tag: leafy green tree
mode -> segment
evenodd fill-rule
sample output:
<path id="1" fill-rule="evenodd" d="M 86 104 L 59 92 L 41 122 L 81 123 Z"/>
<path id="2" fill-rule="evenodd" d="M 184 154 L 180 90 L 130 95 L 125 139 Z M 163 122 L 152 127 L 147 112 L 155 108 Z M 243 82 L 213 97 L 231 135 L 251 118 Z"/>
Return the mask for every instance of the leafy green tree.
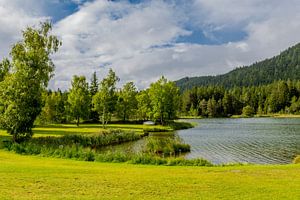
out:
<path id="1" fill-rule="evenodd" d="M 249 105 L 248 105 L 244 107 L 242 111 L 242 115 L 248 117 L 250 117 L 254 115 L 255 113 L 254 109 Z"/>
<path id="2" fill-rule="evenodd" d="M 188 111 L 190 110 L 191 104 L 190 96 L 190 92 L 191 91 L 188 90 L 184 91 L 181 95 L 181 114 L 186 115 L 188 115 Z"/>
<path id="3" fill-rule="evenodd" d="M 11 69 L 10 61 L 9 60 L 5 58 L 0 64 L 0 82 L 4 80 L 4 77 L 8 74 L 10 69 Z"/>
<path id="4" fill-rule="evenodd" d="M 137 101 L 136 97 L 137 93 L 137 90 L 133 82 L 129 82 L 125 84 L 119 93 L 118 98 L 117 108 L 117 112 L 120 117 L 122 117 L 123 121 L 124 121 L 128 120 L 134 111 L 135 110 L 137 109 Z"/>
<path id="5" fill-rule="evenodd" d="M 174 83 L 169 81 L 166 78 L 162 77 L 156 82 L 151 84 L 149 90 L 149 95 L 151 102 L 152 111 L 152 115 L 154 118 L 159 120 L 161 124 L 165 124 L 164 123 L 166 119 L 174 119 L 176 115 L 176 112 L 179 106 L 179 91 L 178 89 Z"/>
<path id="6" fill-rule="evenodd" d="M 212 98 L 208 100 L 207 105 L 207 113 L 209 117 L 216 117 L 217 115 L 217 103 L 215 99 L 214 98 L 213 96 Z"/>
<path id="7" fill-rule="evenodd" d="M 271 85 L 271 92 L 269 96 L 268 94 L 268 101 L 267 99 L 268 107 L 268 112 L 270 113 L 274 113 L 284 110 L 285 106 L 289 101 L 288 93 L 289 93 L 287 84 L 283 81 L 279 81 L 274 83 Z"/>
<path id="8" fill-rule="evenodd" d="M 198 111 L 195 107 L 194 109 L 193 103 L 192 106 L 190 108 L 189 115 L 194 117 L 198 116 Z"/>
<path id="9" fill-rule="evenodd" d="M 44 92 L 43 95 L 44 105 L 41 112 L 36 121 L 40 124 L 43 124 L 50 123 L 54 122 L 55 114 L 55 100 L 54 95 L 55 97 L 55 92 L 54 92 L 48 91 L 50 92 Z"/>
<path id="10" fill-rule="evenodd" d="M 91 100 L 89 92 L 89 87 L 85 77 L 83 76 L 76 76 L 76 74 L 73 78 L 72 83 L 72 87 L 70 90 L 68 97 L 69 112 L 74 119 L 75 117 L 77 126 L 79 126 L 80 118 L 86 118 L 89 116 L 90 104 Z"/>
<path id="11" fill-rule="evenodd" d="M 204 116 L 202 117 L 207 116 L 207 101 L 205 99 L 201 99 L 203 100 L 201 101 L 199 106 L 201 110 L 201 116 Z"/>
<path id="12" fill-rule="evenodd" d="M 93 97 L 98 91 L 98 89 L 99 85 L 97 75 L 95 71 L 92 75 L 90 87 L 90 94 L 92 98 L 93 98 Z M 93 109 L 93 105 L 91 100 L 90 111 L 90 118 L 93 122 L 97 122 L 99 120 L 99 116 L 98 112 Z"/>
<path id="13" fill-rule="evenodd" d="M 43 97 L 44 101 L 44 105 L 42 109 L 42 111 L 37 120 L 39 124 L 40 123 L 42 124 L 49 123 L 62 123 L 66 121 L 66 116 L 65 107 L 66 101 L 65 103 L 64 97 L 61 91 L 59 90 L 56 92 L 51 92 L 53 91 L 45 92 L 44 91 Z"/>
<path id="14" fill-rule="evenodd" d="M 222 105 L 224 110 L 224 114 L 227 115 L 225 116 L 232 115 L 234 111 L 233 107 L 232 103 L 233 104 L 232 96 L 227 92 L 226 91 L 222 100 Z"/>
<path id="15" fill-rule="evenodd" d="M 147 119 L 151 118 L 151 109 L 152 111 L 151 105 L 151 101 L 148 92 L 148 90 L 143 90 L 138 93 L 136 98 L 137 100 L 138 110 L 137 110 L 139 118 L 143 120 L 149 120 Z"/>
<path id="16" fill-rule="evenodd" d="M 111 68 L 108 73 L 107 77 L 102 80 L 99 86 L 100 86 L 98 91 L 93 97 L 93 106 L 94 110 L 96 110 L 101 118 L 102 123 L 103 127 L 106 125 L 111 118 L 112 113 L 115 111 L 117 101 L 116 88 L 116 84 L 119 80 L 115 73 Z"/>
<path id="17" fill-rule="evenodd" d="M 32 136 L 32 129 L 36 117 L 40 114 L 42 107 L 42 93 L 48 85 L 48 82 L 52 76 L 54 71 L 54 65 L 51 59 L 51 55 L 57 51 L 61 43 L 56 36 L 50 35 L 50 33 L 52 26 L 48 21 L 42 24 L 37 28 L 28 27 L 23 32 L 23 39 L 12 47 L 10 54 L 12 60 L 5 59 L 1 65 L 0 96 L 0 103 L 1 107 L 0 112 L 1 117 L 0 120 L 1 127 L 5 129 L 8 133 L 12 135 L 14 141 L 19 142 L 27 138 Z"/>
<path id="18" fill-rule="evenodd" d="M 98 87 L 99 85 L 97 75 L 95 71 L 92 75 L 90 87 L 90 92 L 91 96 L 94 96 L 98 91 Z"/>
<path id="19" fill-rule="evenodd" d="M 179 104 L 180 98 L 179 93 L 179 89 L 175 84 L 173 81 L 167 81 L 167 82 L 164 86 L 165 104 L 165 111 L 167 114 L 167 119 L 170 120 L 175 119 L 178 111 L 179 109 Z M 195 105 L 197 106 L 197 104 Z M 197 107 L 196 108 L 197 111 Z"/>
<path id="20" fill-rule="evenodd" d="M 293 96 L 291 101 L 290 112 L 296 114 L 296 113 L 300 113 L 300 96 L 297 101 L 297 97 L 295 96 Z"/>
<path id="21" fill-rule="evenodd" d="M 68 97 L 68 93 L 66 92 L 62 92 L 59 88 L 55 96 L 55 107 L 56 113 L 55 122 L 58 123 L 65 123 L 67 119 L 67 114 L 66 109 Z"/>
<path id="22" fill-rule="evenodd" d="M 257 109 L 257 114 L 261 116 L 264 114 L 263 110 L 261 105 L 259 105 L 259 107 Z"/>

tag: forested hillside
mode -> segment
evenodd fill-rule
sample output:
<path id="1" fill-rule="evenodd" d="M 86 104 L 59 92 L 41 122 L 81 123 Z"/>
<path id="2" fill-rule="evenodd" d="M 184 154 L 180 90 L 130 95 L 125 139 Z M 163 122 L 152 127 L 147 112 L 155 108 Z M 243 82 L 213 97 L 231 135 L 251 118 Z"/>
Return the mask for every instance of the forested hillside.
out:
<path id="1" fill-rule="evenodd" d="M 254 86 L 268 84 L 278 80 L 300 80 L 300 42 L 298 44 L 284 51 L 278 55 L 272 58 L 259 62 L 253 64 L 249 66 L 241 67 L 222 75 L 213 76 L 191 77 L 192 78 L 187 77 L 176 81 L 177 86 L 183 91 L 187 89 L 190 89 L 196 86 L 203 86 L 216 85 L 223 86 L 226 88 L 231 88 L 235 86 Z"/>

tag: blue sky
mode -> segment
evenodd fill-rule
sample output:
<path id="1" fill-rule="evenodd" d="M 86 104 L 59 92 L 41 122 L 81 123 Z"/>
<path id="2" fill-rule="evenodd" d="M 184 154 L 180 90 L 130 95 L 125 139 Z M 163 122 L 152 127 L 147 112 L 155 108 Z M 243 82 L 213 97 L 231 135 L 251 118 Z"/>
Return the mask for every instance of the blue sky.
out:
<path id="1" fill-rule="evenodd" d="M 300 0 L 245 0 L 241 1 L 235 0 L 118 0 L 111 1 L 102 0 L 0 0 L 0 26 L 5 28 L 0 29 L 0 58 L 8 56 L 11 45 L 21 39 L 21 30 L 28 26 L 35 26 L 41 21 L 51 19 L 53 23 L 53 32 L 61 39 L 63 44 L 59 52 L 52 57 L 56 67 L 55 76 L 50 83 L 50 88 L 54 89 L 58 88 L 67 89 L 70 85 L 70 80 L 74 74 L 84 75 L 89 78 L 95 70 L 100 78 L 105 76 L 109 68 L 116 70 L 121 79 L 121 84 L 133 80 L 139 88 L 144 88 L 164 74 L 168 79 L 175 80 L 187 76 L 215 75 L 227 72 L 239 66 L 247 65 L 274 55 L 300 41 Z"/>
<path id="2" fill-rule="evenodd" d="M 175 43 L 190 43 L 201 44 L 214 45 L 221 44 L 243 40 L 247 35 L 247 33 L 237 27 L 227 27 L 226 29 L 213 31 L 211 33 L 214 37 L 209 37 L 205 35 L 205 27 L 199 27 L 195 26 L 187 21 L 183 24 L 184 28 L 192 33 L 190 35 L 186 35 L 178 37 L 175 41 Z M 51 18 L 54 23 L 78 11 L 81 6 L 88 2 L 93 2 L 93 0 L 82 0 L 78 2 L 70 0 L 59 0 L 58 2 L 56 1 L 52 2 L 52 4 L 50 0 L 50 5 L 51 9 L 47 9 L 47 13 Z M 135 5 L 138 4 L 147 3 L 147 1 L 143 0 L 128 0 L 128 3 Z M 176 1 L 178 8 L 182 5 L 189 1 Z M 112 0 L 112 2 L 118 3 L 120 2 L 124 2 L 124 0 Z M 171 3 L 176 2 L 174 1 L 166 0 L 165 2 Z"/>

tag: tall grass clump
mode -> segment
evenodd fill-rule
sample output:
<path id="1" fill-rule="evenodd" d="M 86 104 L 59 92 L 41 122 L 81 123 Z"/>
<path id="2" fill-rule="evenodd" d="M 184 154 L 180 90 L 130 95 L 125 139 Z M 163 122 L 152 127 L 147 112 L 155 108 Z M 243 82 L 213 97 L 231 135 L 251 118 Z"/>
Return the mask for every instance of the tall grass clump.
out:
<path id="1" fill-rule="evenodd" d="M 296 164 L 300 164 L 300 155 L 296 156 L 293 160 L 293 163 Z"/>
<path id="2" fill-rule="evenodd" d="M 89 147 L 84 147 L 78 144 L 53 146 L 41 145 L 28 141 L 21 143 L 5 142 L 5 143 L 2 142 L 2 147 L 8 150 L 13 151 L 20 154 L 33 155 L 38 155 L 47 157 L 51 157 L 71 159 L 85 161 L 108 162 L 119 163 L 126 162 L 132 164 L 154 165 L 177 166 L 213 166 L 209 161 L 203 159 L 199 159 L 187 160 L 183 158 L 169 157 L 162 157 L 157 154 L 149 153 L 128 153 L 115 151 L 101 152 L 96 151 Z M 3 147 L 4 143 L 5 147 Z"/>
<path id="3" fill-rule="evenodd" d="M 144 154 L 137 154 L 133 156 L 129 163 L 133 164 L 137 164 L 152 165 L 165 165 L 169 162 L 167 160 L 158 156 L 142 153 Z"/>
<path id="4" fill-rule="evenodd" d="M 150 133 L 159 132 L 168 132 L 173 130 L 170 130 L 165 127 L 145 127 L 147 128 L 143 128 L 144 135 L 145 134 L 149 135 L 148 134 Z"/>
<path id="5" fill-rule="evenodd" d="M 214 165 L 210 162 L 206 160 L 201 158 L 197 159 L 188 160 L 183 158 L 177 158 L 173 157 L 163 158 L 162 157 L 144 153 L 142 154 L 137 154 L 132 157 L 130 161 L 129 159 L 129 163 L 134 164 L 152 165 L 156 165 L 175 166 L 212 166 Z"/>
<path id="6" fill-rule="evenodd" d="M 62 158 L 86 161 L 109 162 L 119 163 L 124 162 L 133 164 L 156 165 L 160 165 L 173 166 L 177 165 L 182 166 L 212 166 L 212 164 L 203 159 L 185 160 L 187 159 L 175 157 L 181 153 L 190 151 L 190 146 L 182 142 L 179 137 L 174 136 L 170 137 L 154 137 L 148 136 L 146 144 L 146 148 L 140 153 L 117 151 L 109 151 L 103 152 L 101 147 L 108 145 L 119 144 L 123 142 L 131 141 L 139 139 L 142 136 L 133 132 L 127 131 L 111 130 L 95 135 L 68 135 L 61 137 L 50 137 L 32 138 L 21 143 L 15 143 L 8 139 L 4 139 L 0 140 L 0 148 L 15 152 L 19 154 L 32 155 L 38 155 L 48 157 Z"/>
<path id="7" fill-rule="evenodd" d="M 9 140 L 7 140 L 0 142 L 0 148 L 6 149 L 10 151 L 13 151 L 19 154 L 49 156 L 89 161 L 94 161 L 96 158 L 96 149 L 99 149 L 104 146 L 120 144 L 125 142 L 137 140 L 142 137 L 138 134 L 132 131 L 114 130 L 109 130 L 98 134 L 90 136 L 80 135 L 67 135 L 60 137 L 46 137 L 32 138 L 28 140 L 21 143 L 14 143 Z M 119 155 L 117 159 L 118 154 L 113 156 L 116 157 L 112 160 L 122 160 Z"/>
<path id="8" fill-rule="evenodd" d="M 173 130 L 180 130 L 192 128 L 194 127 L 194 125 L 188 122 L 178 121 L 170 121 L 166 123 L 168 124 L 166 125 L 170 126 Z"/>
<path id="9" fill-rule="evenodd" d="M 102 162 L 111 162 L 115 163 L 126 162 L 132 159 L 132 155 L 127 153 L 115 151 L 114 152 L 108 151 L 110 152 L 100 153 L 96 155 L 95 161 Z"/>
<path id="10" fill-rule="evenodd" d="M 188 160 L 183 158 L 175 158 L 173 159 L 169 159 L 167 165 L 170 166 L 212 166 L 214 165 L 210 162 L 206 160 L 201 158 Z"/>
<path id="11" fill-rule="evenodd" d="M 142 136 L 132 131 L 125 131 L 116 129 L 114 130 L 110 130 L 104 131 L 98 134 L 90 135 L 81 135 L 77 134 L 71 135 L 65 135 L 61 137 L 54 137 L 50 136 L 46 137 L 33 138 L 27 142 L 24 143 L 32 143 L 36 144 L 40 146 L 55 147 L 62 145 L 72 146 L 74 144 L 79 145 L 83 147 L 89 147 L 93 149 L 97 149 L 102 147 L 104 146 L 120 144 L 126 142 L 138 140 Z"/>
<path id="12" fill-rule="evenodd" d="M 183 143 L 179 137 L 151 137 L 147 138 L 145 149 L 145 152 L 154 154 L 163 155 L 167 155 L 165 156 L 172 155 L 178 155 L 181 153 L 189 152 L 190 150 L 190 145 Z"/>

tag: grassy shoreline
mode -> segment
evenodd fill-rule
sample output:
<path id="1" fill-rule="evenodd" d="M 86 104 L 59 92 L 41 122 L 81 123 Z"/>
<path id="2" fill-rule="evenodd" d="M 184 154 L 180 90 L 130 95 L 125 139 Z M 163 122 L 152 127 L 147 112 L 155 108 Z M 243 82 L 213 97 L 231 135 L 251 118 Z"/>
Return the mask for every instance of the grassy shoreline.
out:
<path id="1" fill-rule="evenodd" d="M 300 115 L 288 114 L 271 114 L 267 115 L 254 115 L 252 118 L 300 118 Z M 234 115 L 230 117 L 233 118 L 250 118 L 252 117 L 246 117 L 242 115 Z"/>
<path id="2" fill-rule="evenodd" d="M 0 148 L 20 154 L 31 155 L 38 155 L 48 157 L 54 157 L 79 160 L 105 162 L 124 162 L 136 164 L 167 165 L 185 165 L 204 166 L 213 165 L 208 161 L 201 159 L 190 160 L 175 158 L 183 152 L 190 151 L 190 146 L 172 137 L 169 140 L 165 139 L 161 142 L 165 141 L 165 146 L 159 146 L 160 143 L 155 140 L 147 140 L 147 144 L 152 141 L 150 151 L 148 147 L 139 152 L 100 152 L 99 150 L 104 147 L 125 143 L 138 140 L 150 134 L 162 134 L 166 136 L 173 135 L 175 130 L 187 129 L 194 127 L 191 123 L 179 121 L 174 122 L 168 122 L 167 126 L 156 125 L 114 124 L 107 125 L 105 130 L 101 125 L 92 124 L 84 125 L 78 127 L 74 125 L 68 124 L 41 126 L 34 128 L 34 137 L 19 144 L 11 141 L 11 137 L 0 134 Z M 162 157 L 154 152 L 159 152 L 164 153 Z M 170 158 L 164 158 L 165 154 L 170 156 Z"/>
<path id="3" fill-rule="evenodd" d="M 0 149 L 0 199 L 300 199 L 300 191 L 291 189 L 300 187 L 300 164 L 276 165 L 252 165 L 214 166 L 212 167 L 176 166 L 136 165 L 127 163 L 87 162 L 69 159 L 28 155 L 21 155 Z M 38 127 L 34 131 L 40 131 L 39 134 L 43 136 L 49 135 L 56 136 L 67 135 L 75 131 L 78 134 L 92 135 L 95 130 L 100 130 L 98 125 L 84 125 L 77 128 L 71 125 L 54 125 L 56 126 Z M 144 130 L 143 125 L 136 126 L 122 124 L 123 128 L 134 128 L 138 133 L 142 134 Z M 121 127 L 121 125 L 112 125 L 115 127 Z"/>
<path id="4" fill-rule="evenodd" d="M 136 165 L 109 163 L 95 163 L 53 158 L 48 158 L 36 156 L 24 156 L 0 150 L 0 174 L 1 178 L 0 187 L 0 199 L 234 199 L 300 199 L 300 191 L 295 188 L 300 188 L 300 165 L 262 165 L 240 166 L 214 167 L 186 167 L 178 166 L 172 167 L 162 166 Z"/>
<path id="5" fill-rule="evenodd" d="M 246 117 L 242 115 L 233 115 L 230 117 L 220 117 L 223 118 L 300 118 L 300 114 L 270 114 L 268 115 L 255 115 L 251 117 Z M 182 119 L 206 119 L 206 118 L 199 116 L 196 117 L 192 116 L 183 116 L 179 118 Z"/>
<path id="6" fill-rule="evenodd" d="M 78 127 L 74 124 L 53 124 L 40 126 L 36 126 L 33 130 L 34 135 L 32 136 L 34 137 L 57 136 L 61 136 L 69 134 L 92 134 L 99 133 L 108 129 L 120 129 L 126 131 L 134 131 L 143 135 L 145 131 L 150 132 L 169 132 L 182 129 L 191 128 L 195 125 L 188 122 L 184 122 L 176 121 L 175 122 L 165 126 L 159 125 L 154 125 L 132 124 L 107 124 L 105 130 L 101 124 L 82 124 Z M 5 131 L 0 129 L 0 137 L 10 137 Z"/>

